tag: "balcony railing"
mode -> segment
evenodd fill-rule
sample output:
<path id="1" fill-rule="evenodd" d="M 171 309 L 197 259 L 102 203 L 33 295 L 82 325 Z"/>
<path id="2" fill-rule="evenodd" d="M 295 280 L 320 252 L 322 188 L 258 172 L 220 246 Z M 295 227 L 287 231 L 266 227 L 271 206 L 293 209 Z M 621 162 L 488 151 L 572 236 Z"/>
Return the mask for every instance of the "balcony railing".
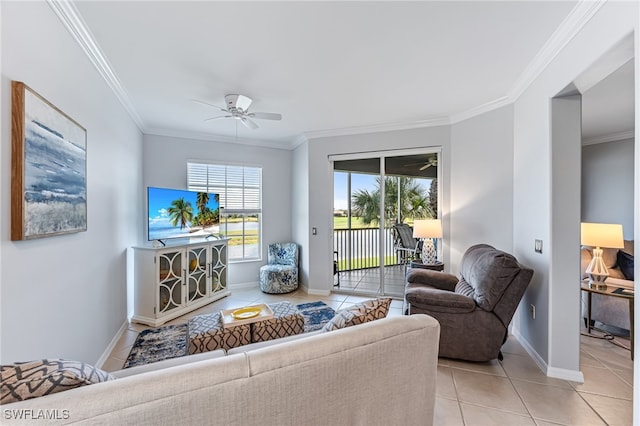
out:
<path id="1" fill-rule="evenodd" d="M 379 250 L 380 238 L 380 232 L 379 228 L 353 228 L 351 229 L 334 229 L 334 249 L 337 253 L 337 259 L 340 270 L 345 271 L 378 267 L 380 266 Z M 388 266 L 400 264 L 394 249 L 394 238 L 392 228 L 385 228 L 383 237 L 384 239 L 384 265 Z"/>

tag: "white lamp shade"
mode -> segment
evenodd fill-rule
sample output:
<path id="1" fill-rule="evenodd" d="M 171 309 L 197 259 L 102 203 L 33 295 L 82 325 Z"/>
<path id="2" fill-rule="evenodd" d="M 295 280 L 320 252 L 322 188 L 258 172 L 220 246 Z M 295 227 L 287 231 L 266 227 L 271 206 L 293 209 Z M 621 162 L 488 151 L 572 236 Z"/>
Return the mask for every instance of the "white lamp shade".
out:
<path id="1" fill-rule="evenodd" d="M 619 248 L 624 248 L 623 233 L 623 229 L 621 224 L 589 223 L 581 223 L 581 244 L 583 245 L 596 247 Z"/>
<path id="2" fill-rule="evenodd" d="M 414 220 L 413 237 L 416 238 L 442 238 L 443 234 L 441 220 L 439 219 L 430 219 L 426 220 Z"/>

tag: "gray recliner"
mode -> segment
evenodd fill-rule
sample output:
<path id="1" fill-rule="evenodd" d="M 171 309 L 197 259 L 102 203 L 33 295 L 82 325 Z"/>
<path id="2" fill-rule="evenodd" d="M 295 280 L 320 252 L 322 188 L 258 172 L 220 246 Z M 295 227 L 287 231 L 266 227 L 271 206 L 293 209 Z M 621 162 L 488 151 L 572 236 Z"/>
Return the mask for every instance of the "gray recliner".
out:
<path id="1" fill-rule="evenodd" d="M 488 361 L 496 358 L 503 359 L 500 350 L 508 336 L 508 326 L 523 295 L 533 276 L 533 270 L 522 265 L 511 255 L 485 244 L 471 246 L 464 254 L 461 263 L 460 278 L 447 273 L 415 268 L 408 271 L 406 278 L 405 298 L 409 314 L 427 314 L 437 319 L 441 327 L 439 350 L 439 356 L 470 361 Z"/>

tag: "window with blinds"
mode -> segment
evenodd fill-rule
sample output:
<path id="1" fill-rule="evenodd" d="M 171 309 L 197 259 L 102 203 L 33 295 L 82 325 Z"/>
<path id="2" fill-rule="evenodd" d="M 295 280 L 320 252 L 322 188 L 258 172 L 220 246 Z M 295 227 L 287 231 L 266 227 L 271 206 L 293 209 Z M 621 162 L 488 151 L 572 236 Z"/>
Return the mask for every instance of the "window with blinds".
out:
<path id="1" fill-rule="evenodd" d="M 219 194 L 220 209 L 220 233 L 230 238 L 229 243 L 229 260 L 251 260 L 260 259 L 261 255 L 260 242 L 261 216 L 261 179 L 262 169 L 258 167 L 197 163 L 188 162 L 187 167 L 188 190 L 213 193 Z"/>

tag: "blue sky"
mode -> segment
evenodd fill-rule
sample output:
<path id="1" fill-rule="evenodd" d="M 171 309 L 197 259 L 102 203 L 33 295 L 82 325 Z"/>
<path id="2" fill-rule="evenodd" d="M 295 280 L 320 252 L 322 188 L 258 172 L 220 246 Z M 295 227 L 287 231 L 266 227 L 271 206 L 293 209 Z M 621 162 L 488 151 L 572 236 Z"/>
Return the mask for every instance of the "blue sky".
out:
<path id="1" fill-rule="evenodd" d="M 171 226 L 167 210 L 171 205 L 174 200 L 182 198 L 186 201 L 191 203 L 195 213 L 197 209 L 196 204 L 196 196 L 197 192 L 182 190 L 148 187 L 148 205 L 149 227 L 166 227 Z M 209 194 L 211 195 L 209 200 L 208 207 L 213 210 L 217 209 L 219 203 L 215 201 L 214 194 Z"/>
<path id="2" fill-rule="evenodd" d="M 346 210 L 348 206 L 347 181 L 348 173 L 344 172 L 334 172 L 334 209 L 339 209 Z M 354 172 L 351 176 L 351 189 L 352 193 L 364 188 L 370 192 L 376 188 L 376 175 L 358 174 Z"/>

